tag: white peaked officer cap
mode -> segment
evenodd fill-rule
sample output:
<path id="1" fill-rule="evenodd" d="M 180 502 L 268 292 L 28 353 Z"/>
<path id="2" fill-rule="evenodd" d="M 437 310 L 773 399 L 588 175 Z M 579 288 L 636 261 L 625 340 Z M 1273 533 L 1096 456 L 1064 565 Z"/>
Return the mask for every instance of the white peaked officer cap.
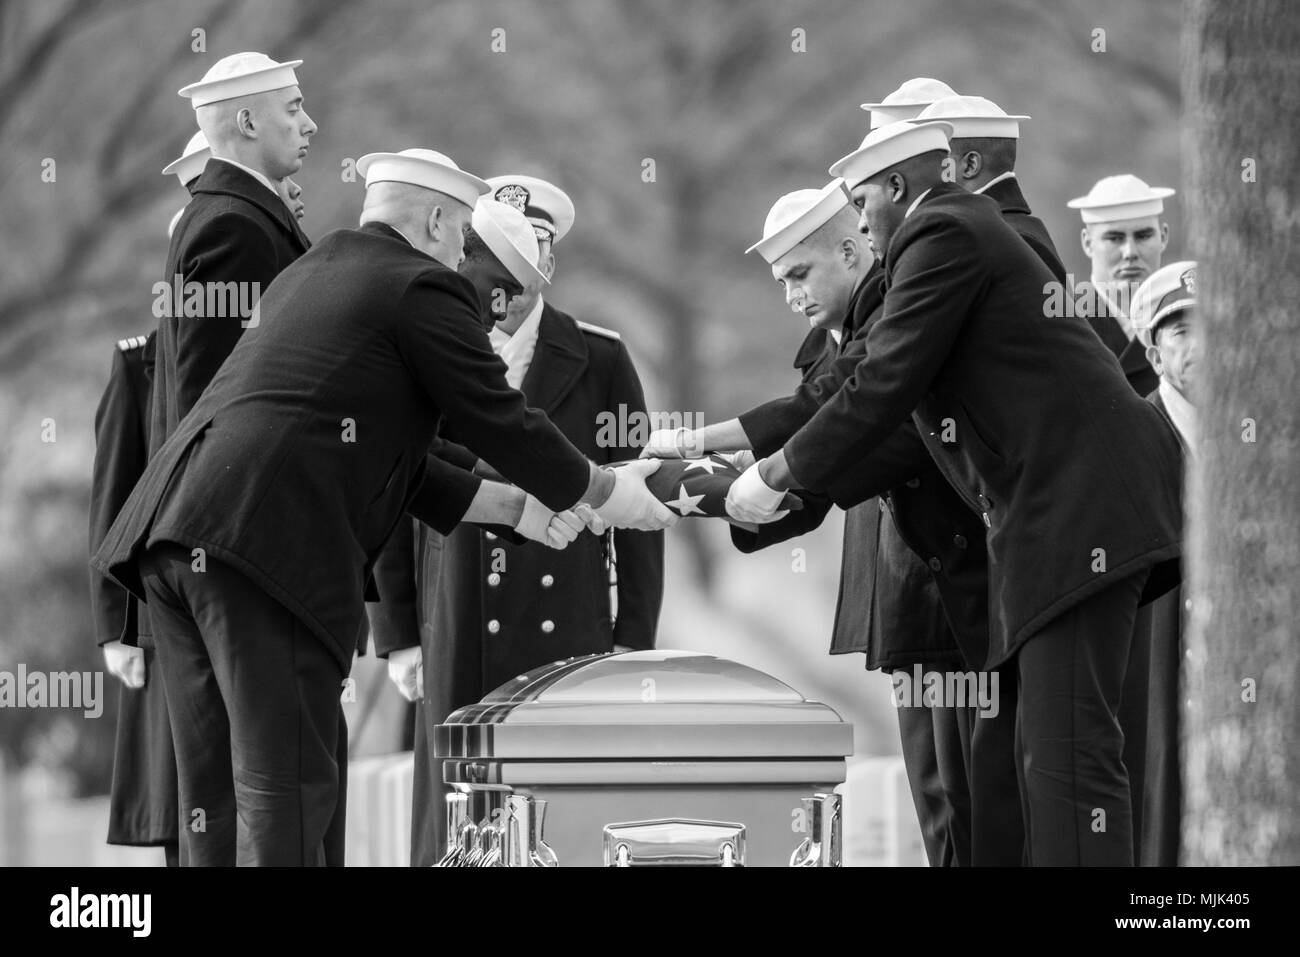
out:
<path id="1" fill-rule="evenodd" d="M 950 123 L 953 128 L 952 138 L 974 138 L 978 137 L 1019 139 L 1019 123 L 1031 119 L 1026 115 L 1008 115 L 996 104 L 984 97 L 960 95 L 937 100 L 922 111 L 915 121 L 940 120 Z"/>
<path id="2" fill-rule="evenodd" d="M 851 189 L 876 174 L 914 156 L 936 150 L 947 152 L 953 125 L 940 121 L 915 122 L 899 121 L 873 130 L 866 136 L 858 150 L 840 159 L 829 168 L 830 174 L 843 179 L 847 189 Z"/>
<path id="3" fill-rule="evenodd" d="M 1153 344 L 1153 333 L 1164 319 L 1175 313 L 1195 305 L 1196 299 L 1196 261 L 1180 261 L 1162 267 L 1151 274 L 1135 291 L 1130 310 L 1130 315 L 1136 334 L 1144 346 L 1149 347 Z"/>
<path id="4" fill-rule="evenodd" d="M 1122 174 L 1104 178 L 1096 183 L 1088 195 L 1070 200 L 1067 204 L 1068 208 L 1080 210 L 1084 224 L 1112 222 L 1157 215 L 1163 212 L 1163 200 L 1175 194 L 1175 189 L 1163 187 L 1152 187 L 1136 176 L 1129 174 Z"/>
<path id="5" fill-rule="evenodd" d="M 765 220 L 762 238 L 746 250 L 746 254 L 757 251 L 768 264 L 773 264 L 815 232 L 848 204 L 849 198 L 842 180 L 837 178 L 821 189 L 802 189 L 782 195 L 772 207 Z"/>
<path id="6" fill-rule="evenodd" d="M 488 183 L 480 178 L 462 170 L 445 154 L 429 149 L 407 149 L 396 153 L 378 152 L 364 155 L 357 162 L 357 170 L 364 176 L 367 187 L 380 182 L 393 182 L 404 183 L 444 193 L 473 209 L 479 198 L 490 191 Z"/>
<path id="7" fill-rule="evenodd" d="M 163 175 L 175 174 L 183 187 L 202 172 L 207 161 L 211 156 L 210 146 L 202 131 L 193 135 L 186 145 L 181 155 L 162 170 Z"/>
<path id="8" fill-rule="evenodd" d="M 870 128 L 874 129 L 896 122 L 915 118 L 925 108 L 938 100 L 956 96 L 956 91 L 942 81 L 925 77 L 918 77 L 908 80 L 878 103 L 863 103 L 860 108 L 871 111 Z"/>
<path id="9" fill-rule="evenodd" d="M 538 232 L 538 239 L 548 239 L 557 244 L 570 230 L 575 220 L 575 207 L 569 196 L 555 185 L 536 177 L 514 174 L 489 177 L 486 182 L 491 186 L 491 198 L 519 209 Z"/>
<path id="10" fill-rule="evenodd" d="M 187 85 L 178 91 L 180 96 L 189 98 L 194 109 L 220 101 L 299 85 L 294 68 L 302 64 L 302 59 L 278 63 L 262 53 L 244 52 L 224 57 L 212 66 L 200 81 Z"/>
<path id="11" fill-rule="evenodd" d="M 527 286 L 539 279 L 549 286 L 549 281 L 536 265 L 539 255 L 539 246 L 533 226 L 516 207 L 484 196 L 475 205 L 472 216 L 472 227 L 490 250 L 520 283 Z"/>

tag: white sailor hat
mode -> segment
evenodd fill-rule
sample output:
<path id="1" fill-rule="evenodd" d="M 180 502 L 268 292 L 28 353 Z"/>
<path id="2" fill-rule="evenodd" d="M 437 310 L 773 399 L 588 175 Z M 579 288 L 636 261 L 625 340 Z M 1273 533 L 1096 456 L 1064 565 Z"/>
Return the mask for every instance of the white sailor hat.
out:
<path id="1" fill-rule="evenodd" d="M 225 57 L 215 63 L 198 82 L 187 85 L 178 91 L 180 96 L 189 98 L 194 109 L 219 101 L 299 85 L 294 68 L 302 64 L 302 60 L 278 62 L 263 54 L 254 52 L 242 52 Z"/>
<path id="2" fill-rule="evenodd" d="M 1098 181 L 1087 195 L 1070 200 L 1067 204 L 1068 208 L 1080 210 L 1084 224 L 1111 222 L 1158 215 L 1163 211 L 1163 199 L 1175 195 L 1175 189 L 1163 187 L 1152 187 L 1136 176 L 1129 174 L 1122 174 L 1104 178 Z"/>
<path id="3" fill-rule="evenodd" d="M 859 149 L 835 162 L 829 169 L 830 175 L 841 177 L 849 190 L 874 175 L 914 156 L 936 150 L 947 152 L 953 125 L 942 121 L 913 122 L 901 121 L 872 130 L 863 141 Z"/>
<path id="4" fill-rule="evenodd" d="M 539 178 L 525 175 L 509 174 L 487 178 L 492 198 L 517 208 L 535 228 L 539 240 L 548 239 L 557 244 L 572 227 L 576 216 L 574 204 L 567 194 L 553 184 Z"/>
<path id="5" fill-rule="evenodd" d="M 849 203 L 849 195 L 844 188 L 844 181 L 837 178 L 821 189 L 802 189 L 785 194 L 774 203 L 765 220 L 762 238 L 746 250 L 746 254 L 757 251 L 766 262 L 772 264 L 810 236 Z"/>
<path id="6" fill-rule="evenodd" d="M 462 170 L 446 155 L 436 151 L 416 148 L 403 150 L 397 153 L 380 152 L 363 155 L 357 162 L 356 169 L 364 176 L 367 187 L 379 182 L 399 182 L 441 192 L 458 200 L 473 209 L 480 196 L 491 191 L 488 183 L 480 178 Z"/>
<path id="7" fill-rule="evenodd" d="M 175 174 L 183 187 L 202 172 L 211 153 L 205 134 L 201 131 L 194 134 L 185 146 L 181 156 L 175 159 L 162 170 L 162 175 Z"/>
<path id="8" fill-rule="evenodd" d="M 1154 272 L 1141 283 L 1134 294 L 1130 310 L 1130 317 L 1137 336 L 1144 346 L 1149 347 L 1153 344 L 1153 334 L 1163 320 L 1175 313 L 1195 305 L 1196 299 L 1196 261 L 1180 261 L 1162 267 Z"/>
<path id="9" fill-rule="evenodd" d="M 1020 122 L 1030 120 L 1028 115 L 1009 115 L 996 104 L 985 97 L 959 95 L 937 100 L 924 109 L 914 121 L 941 120 L 949 123 L 953 126 L 952 138 L 968 138 L 981 137 L 1018 139 Z"/>
<path id="10" fill-rule="evenodd" d="M 539 279 L 549 286 L 549 281 L 536 265 L 539 257 L 539 246 L 534 229 L 523 213 L 514 206 L 483 196 L 473 208 L 472 227 L 489 249 L 521 284 L 527 286 Z"/>
<path id="11" fill-rule="evenodd" d="M 870 129 L 875 129 L 896 122 L 915 118 L 925 108 L 936 101 L 957 95 L 956 91 L 942 81 L 925 77 L 918 77 L 908 80 L 878 103 L 863 103 L 860 108 L 871 111 Z"/>

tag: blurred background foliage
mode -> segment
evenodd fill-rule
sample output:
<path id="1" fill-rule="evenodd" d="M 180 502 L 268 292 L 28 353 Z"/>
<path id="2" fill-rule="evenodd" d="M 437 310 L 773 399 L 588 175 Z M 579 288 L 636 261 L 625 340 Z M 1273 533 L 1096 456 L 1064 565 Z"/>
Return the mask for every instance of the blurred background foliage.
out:
<path id="1" fill-rule="evenodd" d="M 558 278 L 548 296 L 574 316 L 619 330 L 638 363 L 652 408 L 726 418 L 794 384 L 790 362 L 805 325 L 788 312 L 762 261 L 744 255 L 778 194 L 826 183 L 828 163 L 856 147 L 868 125 L 860 103 L 881 98 L 910 76 L 933 76 L 1034 119 L 1023 127 L 1018 171 L 1027 196 L 1077 277 L 1086 275 L 1077 219 L 1063 205 L 1103 175 L 1129 170 L 1158 185 L 1178 185 L 1178 4 L 1172 0 L 910 0 L 791 0 L 618 2 L 465 0 L 330 3 L 301 0 L 51 0 L 0 6 L 0 422 L 0 670 L 100 669 L 89 625 L 85 534 L 95 406 L 106 382 L 114 340 L 153 328 L 151 284 L 162 278 L 168 219 L 186 198 L 174 180 L 157 174 L 194 132 L 192 111 L 175 92 L 223 55 L 247 49 L 306 61 L 298 71 L 308 110 L 320 126 L 301 174 L 309 236 L 356 224 L 363 188 L 342 178 L 349 161 L 373 150 L 433 146 L 481 176 L 517 170 L 551 178 L 574 196 L 577 226 L 558 250 Z M 898 750 L 885 680 L 863 673 L 860 656 L 826 657 L 840 556 L 839 516 L 801 541 L 747 559 L 732 550 L 722 523 L 686 522 L 669 535 L 669 575 L 659 645 L 711 650 L 763 667 L 855 721 L 859 754 Z M 0 711 L 0 751 L 13 763 L 47 767 L 75 794 L 108 789 L 116 689 L 110 677 L 110 707 L 98 722 L 69 711 Z M 1170 206 L 1171 261 L 1184 249 L 1178 201 Z M 56 181 L 41 181 L 45 160 L 55 160 Z M 46 419 L 55 422 L 56 442 L 40 439 Z M 204 30 L 206 53 L 192 50 L 195 29 Z M 496 28 L 504 29 L 505 52 L 492 51 Z M 794 571 L 796 547 L 805 549 L 806 571 Z M 647 158 L 654 161 L 654 182 L 642 179 Z M 1097 30 L 1105 31 L 1105 52 L 1095 52 Z"/>

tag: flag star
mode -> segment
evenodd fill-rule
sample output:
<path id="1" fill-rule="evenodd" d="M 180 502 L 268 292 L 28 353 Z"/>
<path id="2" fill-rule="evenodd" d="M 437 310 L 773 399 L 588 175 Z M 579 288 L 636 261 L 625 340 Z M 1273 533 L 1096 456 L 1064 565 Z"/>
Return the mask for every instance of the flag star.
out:
<path id="1" fill-rule="evenodd" d="M 715 474 L 715 469 L 720 465 L 708 456 L 691 462 L 687 465 L 683 471 L 689 471 L 693 469 L 700 469 L 708 472 L 710 475 Z"/>
<path id="2" fill-rule="evenodd" d="M 670 500 L 664 503 L 677 509 L 680 515 L 685 516 L 691 514 L 705 514 L 698 504 L 706 495 L 687 495 L 684 484 L 679 489 L 679 494 L 677 500 Z"/>

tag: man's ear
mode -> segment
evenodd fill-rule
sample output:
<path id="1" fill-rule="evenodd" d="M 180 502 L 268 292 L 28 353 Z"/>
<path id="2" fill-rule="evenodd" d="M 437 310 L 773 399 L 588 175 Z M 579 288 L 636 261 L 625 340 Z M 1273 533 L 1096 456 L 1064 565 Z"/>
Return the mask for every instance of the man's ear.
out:
<path id="1" fill-rule="evenodd" d="M 1081 229 L 1081 245 L 1083 253 L 1090 258 L 1092 253 L 1092 246 L 1090 232 L 1086 225 Z"/>
<path id="2" fill-rule="evenodd" d="M 258 135 L 255 122 L 250 109 L 246 107 L 238 110 L 235 119 L 235 125 L 239 133 L 243 136 L 250 139 L 257 139 Z"/>
<path id="3" fill-rule="evenodd" d="M 982 171 L 983 165 L 982 155 L 977 150 L 971 150 L 962 155 L 959 165 L 959 170 L 960 176 L 964 179 L 971 179 L 977 176 Z"/>
<path id="4" fill-rule="evenodd" d="M 553 252 L 550 252 L 538 265 L 539 270 L 544 274 L 547 280 L 551 280 L 554 274 L 556 261 Z"/>
<path id="5" fill-rule="evenodd" d="M 844 237 L 841 242 L 839 247 L 842 261 L 845 267 L 851 270 L 858 264 L 861 254 L 856 240 L 852 237 Z"/>
<path id="6" fill-rule="evenodd" d="M 1157 347 L 1153 345 L 1146 348 L 1146 357 L 1148 361 L 1157 375 L 1162 375 L 1162 364 L 1159 351 Z"/>
<path id="7" fill-rule="evenodd" d="M 1167 247 L 1169 239 L 1169 227 L 1167 222 L 1162 221 L 1160 224 L 1161 246 L 1162 253 Z"/>
<path id="8" fill-rule="evenodd" d="M 907 183 L 901 172 L 895 171 L 888 174 L 885 184 L 891 202 L 898 203 L 904 200 L 907 195 Z"/>
<path id="9" fill-rule="evenodd" d="M 432 241 L 437 242 L 442 239 L 442 232 L 446 226 L 446 220 L 443 209 L 440 205 L 435 205 L 431 210 L 426 223 L 426 230 L 429 237 Z"/>

